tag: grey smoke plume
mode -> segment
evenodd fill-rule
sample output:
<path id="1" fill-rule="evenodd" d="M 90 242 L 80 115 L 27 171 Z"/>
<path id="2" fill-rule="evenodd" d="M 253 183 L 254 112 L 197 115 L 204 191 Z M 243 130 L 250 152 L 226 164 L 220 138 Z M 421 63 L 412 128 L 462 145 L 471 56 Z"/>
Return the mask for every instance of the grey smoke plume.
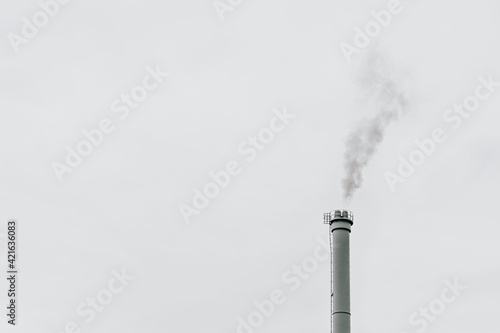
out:
<path id="1" fill-rule="evenodd" d="M 406 109 L 408 105 L 408 99 L 401 81 L 388 63 L 386 58 L 379 55 L 369 55 L 360 71 L 360 84 L 365 92 L 368 92 L 369 96 L 370 105 L 373 104 L 376 112 L 375 116 L 370 119 L 366 119 L 357 124 L 348 136 L 345 142 L 344 164 L 345 172 L 345 176 L 342 181 L 345 202 L 349 203 L 356 190 L 361 187 L 363 180 L 363 170 L 375 153 L 377 148 L 383 140 L 386 127 L 398 118 Z"/>

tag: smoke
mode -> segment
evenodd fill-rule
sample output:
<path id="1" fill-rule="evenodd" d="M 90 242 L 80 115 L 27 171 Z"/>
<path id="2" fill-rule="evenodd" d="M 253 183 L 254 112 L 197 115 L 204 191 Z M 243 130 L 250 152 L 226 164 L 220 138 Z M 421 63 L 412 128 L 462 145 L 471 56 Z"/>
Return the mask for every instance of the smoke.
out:
<path id="1" fill-rule="evenodd" d="M 391 66 L 386 57 L 371 54 L 367 57 L 365 62 L 361 67 L 359 81 L 363 92 L 368 93 L 368 100 L 375 110 L 375 117 L 363 120 L 357 124 L 348 136 L 345 142 L 344 164 L 345 172 L 345 176 L 342 181 L 342 186 L 344 193 L 344 199 L 346 204 L 350 202 L 355 192 L 362 186 L 363 178 L 363 171 L 373 156 L 384 137 L 384 132 L 388 125 L 399 118 L 406 110 L 408 105 L 408 100 L 402 82 L 397 73 Z"/>

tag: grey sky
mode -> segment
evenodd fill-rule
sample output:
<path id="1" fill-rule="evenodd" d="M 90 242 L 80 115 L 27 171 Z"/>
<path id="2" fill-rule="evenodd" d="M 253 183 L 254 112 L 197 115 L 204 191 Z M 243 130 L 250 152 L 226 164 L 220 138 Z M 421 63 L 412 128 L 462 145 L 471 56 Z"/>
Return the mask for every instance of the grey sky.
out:
<path id="1" fill-rule="evenodd" d="M 19 326 L 12 329 L 2 320 L 2 332 L 63 332 L 67 322 L 77 321 L 85 332 L 177 332 L 236 333 L 238 316 L 245 318 L 277 288 L 287 297 L 255 332 L 327 332 L 329 328 L 329 263 L 325 260 L 295 292 L 281 276 L 313 254 L 320 238 L 326 239 L 329 228 L 321 222 L 323 213 L 339 207 L 353 210 L 355 218 L 351 240 L 352 333 L 415 333 L 418 327 L 409 324 L 409 316 L 439 297 L 448 280 L 456 279 L 468 288 L 425 330 L 432 333 L 498 333 L 500 257 L 498 188 L 500 88 L 454 130 L 443 118 L 445 111 L 474 93 L 480 76 L 500 81 L 499 3 L 493 0 L 469 2 L 401 0 L 403 10 L 348 64 L 340 48 L 340 42 L 353 43 L 355 30 L 373 19 L 369 12 L 387 8 L 388 1 L 244 1 L 220 20 L 211 1 L 70 1 L 16 54 L 6 36 L 10 31 L 20 35 L 23 16 L 30 17 L 41 8 L 36 1 L 3 2 L 0 23 L 0 94 L 0 153 L 1 234 L 9 217 L 20 220 L 20 267 Z M 406 80 L 404 90 L 412 93 L 412 106 L 406 115 L 388 126 L 382 143 L 365 169 L 363 187 L 357 191 L 349 207 L 342 207 L 344 140 L 355 124 L 376 114 L 356 81 L 362 59 L 377 50 L 387 55 Z M 50 164 L 66 159 L 66 146 L 74 148 L 83 139 L 82 130 L 94 129 L 107 116 L 117 127 L 60 183 Z M 195 190 L 211 182 L 210 172 L 218 172 L 235 159 L 243 170 L 187 225 L 178 209 L 180 204 L 192 205 Z M 429 138 L 435 128 L 442 128 L 448 138 L 392 192 L 383 174 L 397 171 L 400 155 L 407 158 L 417 147 L 414 141 Z M 125 269 L 136 278 L 88 325 L 75 312 L 79 304 L 106 287 L 115 270 Z M 111 103 L 141 84 L 149 66 L 171 74 L 121 121 L 111 109 Z M 276 108 L 297 116 L 250 162 L 238 150 L 239 144 L 268 127 Z M 2 262 L 5 256 L 5 243 L 0 239 Z M 5 281 L 0 284 L 4 296 Z"/>

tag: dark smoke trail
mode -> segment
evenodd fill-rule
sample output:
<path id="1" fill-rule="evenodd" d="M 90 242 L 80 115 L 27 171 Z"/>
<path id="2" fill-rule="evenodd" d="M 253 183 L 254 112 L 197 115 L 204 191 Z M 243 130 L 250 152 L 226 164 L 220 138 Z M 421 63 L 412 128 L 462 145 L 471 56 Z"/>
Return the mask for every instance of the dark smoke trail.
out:
<path id="1" fill-rule="evenodd" d="M 361 70 L 360 84 L 369 94 L 371 102 L 375 105 L 376 113 L 373 118 L 364 120 L 357 125 L 348 136 L 346 140 L 346 149 L 344 156 L 345 177 L 342 181 L 345 202 L 348 203 L 354 195 L 355 191 L 361 187 L 363 180 L 363 170 L 373 156 L 378 146 L 383 140 L 385 128 L 392 122 L 398 119 L 399 115 L 405 111 L 408 104 L 408 99 L 405 93 L 400 80 L 396 78 L 396 74 L 388 64 L 386 59 L 379 55 L 374 56 L 370 55 Z"/>

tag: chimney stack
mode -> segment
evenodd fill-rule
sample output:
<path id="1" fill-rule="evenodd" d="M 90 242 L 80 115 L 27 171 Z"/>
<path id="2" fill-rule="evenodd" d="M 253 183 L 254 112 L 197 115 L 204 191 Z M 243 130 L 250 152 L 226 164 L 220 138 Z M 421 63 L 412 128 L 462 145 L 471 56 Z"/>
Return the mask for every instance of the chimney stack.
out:
<path id="1" fill-rule="evenodd" d="M 349 247 L 351 227 L 353 224 L 353 213 L 347 210 L 336 210 L 332 212 L 324 214 L 324 223 L 329 224 L 330 236 L 331 260 L 331 333 L 350 333 L 350 319 L 351 315 L 350 310 L 350 270 Z"/>

